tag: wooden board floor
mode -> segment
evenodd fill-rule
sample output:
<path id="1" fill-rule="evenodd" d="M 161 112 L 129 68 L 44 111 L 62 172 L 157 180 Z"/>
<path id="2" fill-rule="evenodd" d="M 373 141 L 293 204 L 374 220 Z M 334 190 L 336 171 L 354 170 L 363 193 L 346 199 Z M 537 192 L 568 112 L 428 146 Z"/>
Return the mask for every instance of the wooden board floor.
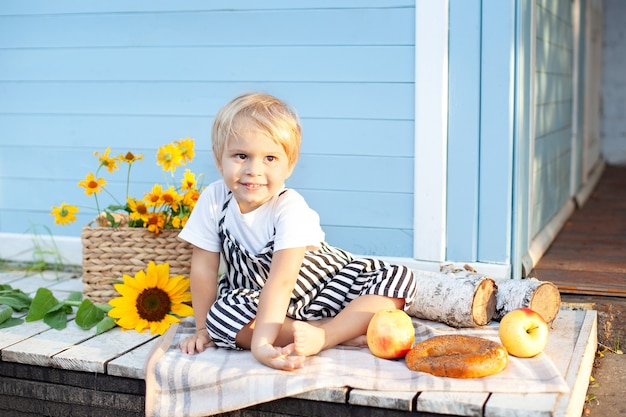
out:
<path id="1" fill-rule="evenodd" d="M 626 166 L 607 166 L 598 184 L 583 207 L 575 211 L 530 275 L 544 281 L 554 282 L 562 293 L 566 293 L 626 297 Z"/>

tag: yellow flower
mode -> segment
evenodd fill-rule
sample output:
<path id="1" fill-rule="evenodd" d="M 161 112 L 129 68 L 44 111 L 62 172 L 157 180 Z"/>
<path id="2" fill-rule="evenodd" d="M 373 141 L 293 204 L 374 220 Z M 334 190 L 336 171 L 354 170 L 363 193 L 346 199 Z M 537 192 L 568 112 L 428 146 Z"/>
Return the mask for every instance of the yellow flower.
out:
<path id="1" fill-rule="evenodd" d="M 121 296 L 108 301 L 113 308 L 107 314 L 116 320 L 116 324 L 125 329 L 134 329 L 140 333 L 149 327 L 151 334 L 163 334 L 172 323 L 180 322 L 179 318 L 171 314 L 172 313 L 182 317 L 193 315 L 193 309 L 185 303 L 191 301 L 191 295 L 189 291 L 189 279 L 183 276 L 169 277 L 169 264 L 165 263 L 160 265 L 150 262 L 147 267 L 146 272 L 142 270 L 136 273 L 134 278 L 128 275 L 123 275 L 123 283 L 115 284 L 115 288 Z"/>
<path id="2" fill-rule="evenodd" d="M 149 213 L 149 219 L 145 222 L 149 231 L 157 234 L 164 228 L 165 222 L 164 214 L 160 212 L 155 213 Z"/>
<path id="3" fill-rule="evenodd" d="M 108 147 L 102 155 L 98 151 L 94 152 L 94 156 L 98 156 L 99 161 L 101 166 L 106 167 L 109 173 L 114 172 L 118 167 L 118 159 L 109 157 L 110 147 Z"/>
<path id="4" fill-rule="evenodd" d="M 118 157 L 119 160 L 126 163 L 131 164 L 136 161 L 144 159 L 142 154 L 135 155 L 131 152 L 129 151 L 125 154 L 120 154 Z"/>
<path id="5" fill-rule="evenodd" d="M 161 195 L 161 201 L 166 205 L 170 207 L 175 211 L 177 211 L 179 206 L 179 201 L 181 198 L 172 185 L 168 190 L 164 191 Z"/>
<path id="6" fill-rule="evenodd" d="M 140 221 L 144 223 L 144 224 L 148 222 L 150 214 L 146 205 L 143 201 L 138 201 L 130 197 L 127 200 L 128 206 L 130 210 L 129 219 L 135 221 Z"/>
<path id="7" fill-rule="evenodd" d="M 159 148 L 157 152 L 157 164 L 162 166 L 163 171 L 169 171 L 174 172 L 178 166 L 184 165 L 184 158 L 179 147 L 174 143 L 170 143 L 172 144 L 167 144 Z"/>
<path id="8" fill-rule="evenodd" d="M 183 179 L 181 181 L 182 185 L 181 186 L 181 190 L 186 191 L 186 190 L 190 190 L 196 187 L 196 181 L 195 174 L 193 173 L 188 169 L 186 169 L 183 175 Z"/>
<path id="9" fill-rule="evenodd" d="M 98 161 L 97 169 L 89 173 L 77 184 L 84 189 L 86 194 L 95 199 L 96 221 L 102 226 L 123 227 L 144 227 L 157 234 L 163 229 L 179 229 L 184 226 L 200 194 L 198 189 L 201 176 L 198 177 L 188 169 L 184 172 L 182 179 L 175 178 L 174 174 L 177 167 L 184 165 L 193 160 L 195 142 L 193 138 L 187 137 L 159 147 L 156 155 L 157 163 L 164 171 L 171 171 L 171 181 L 168 177 L 165 184 L 155 184 L 149 192 L 144 191 L 143 200 L 130 195 L 131 185 L 131 171 L 134 163 L 143 159 L 143 155 L 131 152 L 119 153 L 115 157 L 111 157 L 111 148 L 107 147 L 104 152 L 93 152 Z M 125 196 L 120 200 L 109 191 L 105 174 L 100 178 L 100 170 L 106 167 L 110 174 L 119 169 L 122 163 L 127 163 Z M 51 209 L 51 215 L 55 217 L 56 224 L 66 225 L 76 220 L 77 207 L 65 204 Z M 110 216 L 121 218 L 125 221 L 110 220 Z M 105 195 L 99 195 L 103 190 Z"/>
<path id="10" fill-rule="evenodd" d="M 177 216 L 173 218 L 172 219 L 171 223 L 173 228 L 178 229 L 182 229 L 186 224 L 189 218 L 189 216 L 187 215 L 182 217 Z"/>
<path id="11" fill-rule="evenodd" d="M 108 182 L 101 177 L 96 179 L 91 171 L 86 177 L 86 178 L 78 183 L 79 186 L 85 188 L 85 192 L 89 197 L 95 193 L 97 194 L 103 190 L 105 184 Z"/>
<path id="12" fill-rule="evenodd" d="M 156 206 L 160 203 L 162 195 L 162 186 L 158 184 L 155 184 L 150 192 L 146 193 L 144 197 L 145 202 L 148 207 L 152 207 Z"/>
<path id="13" fill-rule="evenodd" d="M 191 162 L 194 157 L 194 140 L 189 137 L 185 138 L 186 139 L 181 139 L 175 143 L 177 144 L 181 154 L 184 160 L 184 164 Z"/>
<path id="14" fill-rule="evenodd" d="M 59 206 L 52 207 L 51 215 L 55 216 L 55 222 L 58 226 L 58 224 L 65 225 L 70 224 L 76 221 L 77 219 L 75 214 L 79 212 L 78 207 L 73 205 L 69 205 L 64 202 Z"/>
<path id="15" fill-rule="evenodd" d="M 192 211 L 200 195 L 200 192 L 196 189 L 192 189 L 187 191 L 184 195 L 182 200 L 182 204 L 189 208 Z"/>

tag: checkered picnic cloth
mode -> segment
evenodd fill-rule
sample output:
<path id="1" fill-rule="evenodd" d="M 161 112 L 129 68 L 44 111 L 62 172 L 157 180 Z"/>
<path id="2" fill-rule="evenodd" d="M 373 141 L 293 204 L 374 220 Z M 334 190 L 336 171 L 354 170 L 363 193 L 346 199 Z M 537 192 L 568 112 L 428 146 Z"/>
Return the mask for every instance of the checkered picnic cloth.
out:
<path id="1" fill-rule="evenodd" d="M 515 393 L 565 393 L 569 387 L 551 360 L 543 353 L 533 358 L 522 359 L 510 356 L 508 365 L 502 372 L 485 378 L 463 379 L 439 377 L 409 370 L 403 360 L 388 360 L 376 358 L 366 348 L 338 347 L 307 358 L 303 369 L 290 372 L 272 369 L 257 362 L 250 352 L 208 347 L 202 354 L 189 355 L 179 352 L 178 341 L 195 331 L 193 320 L 188 318 L 179 325 L 173 325 L 149 355 L 145 366 L 146 384 L 146 415 L 150 417 L 179 416 L 205 416 L 240 409 L 257 404 L 322 388 L 341 387 L 370 390 L 419 392 L 423 391 Z M 414 318 L 417 342 L 442 334 L 461 334 L 477 336 L 498 341 L 497 323 L 479 328 L 457 329 L 438 323 Z"/>

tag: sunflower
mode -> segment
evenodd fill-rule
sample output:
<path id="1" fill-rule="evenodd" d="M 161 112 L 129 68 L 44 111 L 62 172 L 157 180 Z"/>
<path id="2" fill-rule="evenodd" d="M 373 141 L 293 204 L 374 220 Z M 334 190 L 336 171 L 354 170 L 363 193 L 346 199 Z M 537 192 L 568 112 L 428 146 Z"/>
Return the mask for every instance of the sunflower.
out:
<path id="1" fill-rule="evenodd" d="M 190 284 L 189 279 L 181 275 L 172 277 L 169 276 L 169 264 L 167 263 L 157 265 L 150 261 L 145 272 L 142 270 L 136 273 L 134 278 L 128 275 L 123 275 L 123 283 L 113 285 L 121 296 L 110 300 L 109 303 L 113 308 L 109 311 L 108 315 L 116 320 L 116 324 L 125 329 L 134 329 L 141 333 L 149 327 L 151 334 L 163 334 L 172 323 L 181 322 L 177 316 L 184 317 L 193 315 L 193 308 L 184 303 L 191 301 L 191 294 L 188 290 Z"/>
<path id="2" fill-rule="evenodd" d="M 55 223 L 58 224 L 65 225 L 70 224 L 76 221 L 77 219 L 75 214 L 79 211 L 78 207 L 73 205 L 69 205 L 64 202 L 59 206 L 54 206 L 50 214 L 51 215 L 55 216 Z"/>

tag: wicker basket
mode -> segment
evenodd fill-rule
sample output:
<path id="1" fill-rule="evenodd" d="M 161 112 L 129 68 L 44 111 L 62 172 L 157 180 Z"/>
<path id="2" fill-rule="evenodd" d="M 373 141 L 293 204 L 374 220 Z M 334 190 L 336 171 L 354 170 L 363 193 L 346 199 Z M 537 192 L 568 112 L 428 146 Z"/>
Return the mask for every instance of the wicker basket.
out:
<path id="1" fill-rule="evenodd" d="M 169 263 L 171 276 L 182 275 L 189 276 L 192 250 L 192 246 L 188 243 L 177 238 L 181 230 L 163 230 L 159 233 L 155 234 L 143 228 L 123 227 L 119 228 L 105 227 L 93 227 L 89 225 L 83 228 L 81 235 L 83 251 L 82 277 L 83 281 L 83 294 L 94 302 L 105 303 L 119 295 L 114 288 L 113 284 L 122 280 L 124 274 L 134 276 L 137 272 L 146 268 L 149 262 L 153 260 L 156 264 Z"/>

